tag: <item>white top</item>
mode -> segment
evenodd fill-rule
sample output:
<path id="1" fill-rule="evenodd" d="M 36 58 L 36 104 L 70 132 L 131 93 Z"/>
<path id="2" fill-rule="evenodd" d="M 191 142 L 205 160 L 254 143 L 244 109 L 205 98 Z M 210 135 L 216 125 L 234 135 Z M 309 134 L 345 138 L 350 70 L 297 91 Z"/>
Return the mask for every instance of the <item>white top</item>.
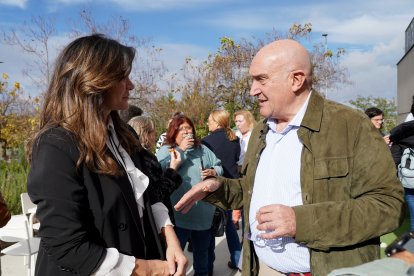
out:
<path id="1" fill-rule="evenodd" d="M 241 148 L 240 153 L 239 159 L 237 163 L 238 166 L 240 166 L 243 164 L 249 141 L 251 134 L 252 130 L 248 131 L 244 136 L 239 130 L 235 134 L 239 137 L 240 147 Z"/>
<path id="2" fill-rule="evenodd" d="M 303 205 L 300 178 L 301 158 L 301 154 L 303 146 L 298 137 L 297 132 L 306 110 L 310 95 L 307 100 L 293 119 L 284 130 L 280 133 L 276 131 L 277 122 L 272 119 L 268 119 L 269 131 L 266 136 L 266 146 L 261 155 L 258 165 L 255 177 L 249 217 L 249 221 L 251 230 L 251 240 L 252 240 L 259 259 L 270 267 L 280 272 L 286 273 L 291 272 L 310 272 L 310 258 L 308 248 L 302 244 L 296 243 L 294 238 L 288 237 L 284 237 L 268 240 L 264 240 L 258 237 L 261 231 L 257 230 L 256 214 L 259 208 L 271 204 L 281 204 L 292 207 L 294 206 Z"/>
<path id="3" fill-rule="evenodd" d="M 107 145 L 118 161 L 124 168 L 127 174 L 132 187 L 137 204 L 140 216 L 142 219 L 143 213 L 144 205 L 142 196 L 149 184 L 149 178 L 137 168 L 135 166 L 129 155 L 119 142 L 113 124 L 111 117 L 108 124 L 108 129 L 110 133 L 107 140 Z M 107 248 L 107 250 L 105 258 L 97 270 L 92 275 L 98 276 L 105 275 L 111 276 L 120 275 L 130 275 L 135 266 L 135 257 L 126 255 L 121 253 L 115 248 Z M 169 225 L 173 225 L 169 217 L 167 208 L 163 203 L 159 202 L 151 206 L 152 212 L 154 216 L 155 223 L 159 232 L 160 232 L 162 227 Z"/>

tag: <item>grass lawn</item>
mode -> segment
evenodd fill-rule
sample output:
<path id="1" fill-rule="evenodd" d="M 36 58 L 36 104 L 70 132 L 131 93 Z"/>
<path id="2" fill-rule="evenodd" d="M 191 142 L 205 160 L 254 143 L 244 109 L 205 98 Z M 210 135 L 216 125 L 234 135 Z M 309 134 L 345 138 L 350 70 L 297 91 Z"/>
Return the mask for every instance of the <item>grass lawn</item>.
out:
<path id="1" fill-rule="evenodd" d="M 404 233 L 410 231 L 410 226 L 408 210 L 407 210 L 406 214 L 407 213 L 403 223 L 400 227 L 393 232 L 390 233 L 385 235 L 380 238 L 382 244 L 384 243 L 387 245 L 389 245 L 393 240 L 399 236 Z M 385 249 L 385 245 L 383 248 L 381 245 L 381 258 L 385 257 L 384 251 Z"/>

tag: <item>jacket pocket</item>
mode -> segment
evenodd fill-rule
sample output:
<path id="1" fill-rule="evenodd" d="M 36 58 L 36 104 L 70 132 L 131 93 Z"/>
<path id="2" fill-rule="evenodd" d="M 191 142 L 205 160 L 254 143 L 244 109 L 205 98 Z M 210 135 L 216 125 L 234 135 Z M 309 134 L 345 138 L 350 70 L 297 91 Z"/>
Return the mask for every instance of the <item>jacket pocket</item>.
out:
<path id="1" fill-rule="evenodd" d="M 317 160 L 315 161 L 314 178 L 315 180 L 320 179 L 325 179 L 341 177 L 347 176 L 349 172 L 348 159 L 346 158 L 331 158 L 333 159 L 329 159 Z"/>
<path id="2" fill-rule="evenodd" d="M 336 200 L 344 200 L 348 198 L 350 194 L 349 177 L 345 177 L 349 174 L 349 167 L 347 158 L 332 158 L 328 159 L 323 159 L 315 161 L 314 173 L 313 198 L 313 202 L 322 202 Z"/>

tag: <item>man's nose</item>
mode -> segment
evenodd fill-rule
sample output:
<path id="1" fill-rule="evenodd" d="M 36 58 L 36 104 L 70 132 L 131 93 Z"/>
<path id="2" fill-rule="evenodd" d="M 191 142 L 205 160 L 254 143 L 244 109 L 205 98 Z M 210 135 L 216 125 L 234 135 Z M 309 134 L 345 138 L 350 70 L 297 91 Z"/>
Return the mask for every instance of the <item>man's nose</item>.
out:
<path id="1" fill-rule="evenodd" d="M 251 95 L 249 96 L 255 96 L 260 93 L 260 89 L 259 89 L 256 81 L 254 80 L 253 80 L 249 94 Z"/>

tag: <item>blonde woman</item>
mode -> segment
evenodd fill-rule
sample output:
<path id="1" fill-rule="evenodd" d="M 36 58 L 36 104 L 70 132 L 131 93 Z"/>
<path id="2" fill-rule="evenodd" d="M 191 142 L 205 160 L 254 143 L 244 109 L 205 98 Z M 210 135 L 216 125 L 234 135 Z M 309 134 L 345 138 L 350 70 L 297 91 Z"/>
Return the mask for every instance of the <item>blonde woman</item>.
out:
<path id="1" fill-rule="evenodd" d="M 176 172 L 181 162 L 181 156 L 177 154 L 170 156 L 169 168 L 163 172 L 162 168 L 155 155 L 150 152 L 153 148 L 155 144 L 155 125 L 151 118 L 147 116 L 137 116 L 130 119 L 128 123 L 135 131 L 138 134 L 141 145 L 148 151 L 143 151 L 143 157 L 144 163 L 148 169 L 147 173 L 155 179 L 158 179 L 157 183 L 160 187 L 157 188 L 158 196 L 162 201 L 164 205 L 168 208 L 171 221 L 175 224 L 172 205 L 170 199 L 171 194 L 182 184 L 182 177 Z"/>
<path id="2" fill-rule="evenodd" d="M 246 110 L 239 110 L 234 113 L 233 118 L 234 121 L 237 129 L 236 134 L 239 137 L 241 150 L 239 159 L 238 164 L 241 167 L 243 163 L 251 133 L 256 123 L 253 116 L 250 111 Z"/>
<path id="3" fill-rule="evenodd" d="M 234 113 L 233 118 L 237 129 L 236 134 L 239 138 L 240 144 L 241 149 L 238 164 L 239 173 L 243 164 L 248 145 L 252 130 L 256 124 L 256 122 L 251 112 L 247 110 L 239 110 Z M 236 229 L 239 229 L 239 220 L 242 219 L 242 238 L 244 235 L 244 220 L 242 214 L 242 210 L 233 210 L 233 222 L 236 226 Z"/>
<path id="4" fill-rule="evenodd" d="M 140 140 L 141 145 L 146 149 L 150 151 L 152 151 L 153 148 L 155 144 L 155 138 L 156 140 L 155 131 L 155 127 L 154 123 L 150 117 L 144 116 L 138 116 L 131 118 L 128 122 L 128 123 L 135 131 L 138 135 Z"/>
<path id="5" fill-rule="evenodd" d="M 239 139 L 235 134 L 230 127 L 230 114 L 225 110 L 213 110 L 208 117 L 208 126 L 210 133 L 209 135 L 202 139 L 202 144 L 206 145 L 221 161 L 224 172 L 222 176 L 229 178 L 238 178 L 239 174 L 237 161 L 238 162 L 240 154 L 240 148 Z M 228 266 L 233 269 L 237 269 L 241 251 L 241 244 L 234 224 L 232 220 L 232 209 L 227 211 L 226 238 L 231 260 L 228 262 Z"/>

